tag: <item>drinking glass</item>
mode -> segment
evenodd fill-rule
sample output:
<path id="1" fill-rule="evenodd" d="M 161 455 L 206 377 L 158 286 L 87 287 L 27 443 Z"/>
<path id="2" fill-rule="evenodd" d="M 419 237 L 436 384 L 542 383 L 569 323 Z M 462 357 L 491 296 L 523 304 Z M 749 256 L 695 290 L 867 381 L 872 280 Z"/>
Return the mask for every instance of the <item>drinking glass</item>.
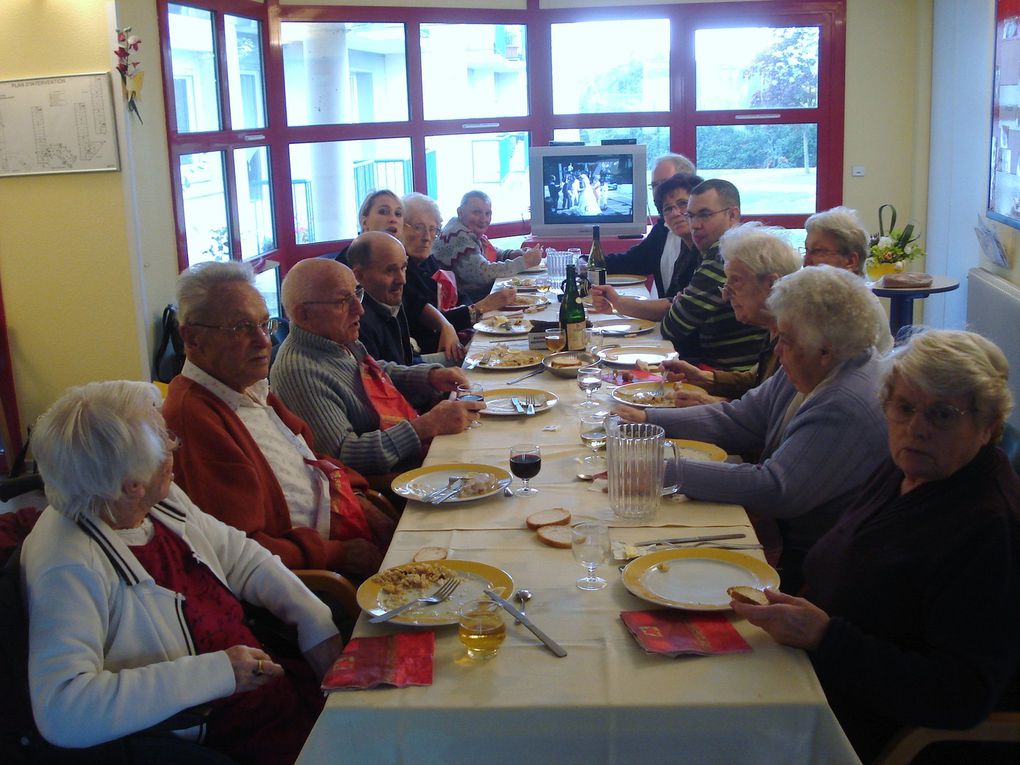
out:
<path id="1" fill-rule="evenodd" d="M 543 294 L 550 292 L 551 284 L 549 279 L 544 278 L 540 278 L 535 280 L 536 289 L 538 293 Z"/>
<path id="2" fill-rule="evenodd" d="M 586 351 L 596 357 L 601 350 L 604 340 L 604 336 L 601 330 L 596 328 L 586 328 L 584 331 L 584 343 Z"/>
<path id="3" fill-rule="evenodd" d="M 551 351 L 555 353 L 562 351 L 566 343 L 566 336 L 562 329 L 549 329 L 545 331 L 545 339 L 546 347 Z"/>
<path id="4" fill-rule="evenodd" d="M 506 636 L 506 627 L 499 605 L 492 601 L 484 598 L 476 601 L 470 601 L 463 606 L 458 613 L 458 634 L 460 642 L 466 647 L 468 656 L 473 659 L 489 659 L 497 653 Z"/>
<path id="5" fill-rule="evenodd" d="M 581 461 L 588 467 L 589 472 L 601 472 L 606 470 L 606 461 L 598 452 L 606 447 L 605 413 L 591 413 L 585 412 L 579 416 L 579 432 L 582 443 L 592 450 L 593 454 L 586 457 Z"/>
<path id="6" fill-rule="evenodd" d="M 587 569 L 587 575 L 578 579 L 575 585 L 580 589 L 586 591 L 596 591 L 607 587 L 607 581 L 594 573 L 599 566 L 609 560 L 611 550 L 609 532 L 608 527 L 602 522 L 583 522 L 573 525 L 572 530 L 572 549 L 575 559 Z"/>
<path id="7" fill-rule="evenodd" d="M 514 492 L 519 496 L 530 496 L 538 493 L 537 489 L 530 487 L 529 481 L 539 473 L 542 460 L 540 446 L 533 444 L 518 444 L 510 447 L 510 467 L 512 474 L 523 480 L 523 487 Z"/>
<path id="8" fill-rule="evenodd" d="M 457 400 L 480 402 L 484 402 L 484 388 L 481 384 L 475 383 L 458 385 L 457 390 Z M 476 420 L 471 423 L 469 427 L 473 428 L 481 425 L 481 420 Z"/>
<path id="9" fill-rule="evenodd" d="M 577 382 L 578 386 L 586 395 L 586 400 L 578 406 L 579 408 L 592 410 L 600 408 L 600 404 L 592 399 L 592 394 L 602 387 L 601 370 L 599 367 L 591 366 L 579 368 L 577 374 Z"/>

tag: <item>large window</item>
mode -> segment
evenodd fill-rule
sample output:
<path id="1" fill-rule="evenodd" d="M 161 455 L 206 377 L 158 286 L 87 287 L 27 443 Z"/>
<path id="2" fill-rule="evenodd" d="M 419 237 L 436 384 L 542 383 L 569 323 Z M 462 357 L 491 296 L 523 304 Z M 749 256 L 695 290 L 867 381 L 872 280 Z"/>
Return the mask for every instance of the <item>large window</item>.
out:
<path id="1" fill-rule="evenodd" d="M 707 3 L 544 10 L 476 9 L 283 4 L 277 0 L 157 0 L 169 56 L 164 57 L 171 163 L 181 265 L 216 258 L 249 259 L 269 255 L 286 266 L 302 258 L 337 250 L 357 234 L 360 201 L 372 190 L 423 191 L 436 199 L 445 218 L 453 216 L 464 191 L 481 188 L 493 198 L 493 236 L 527 234 L 530 219 L 528 148 L 554 141 L 636 140 L 648 147 L 649 164 L 665 152 L 681 152 L 695 161 L 702 176 L 729 178 L 741 189 L 744 215 L 796 229 L 809 214 L 841 202 L 844 0 Z"/>

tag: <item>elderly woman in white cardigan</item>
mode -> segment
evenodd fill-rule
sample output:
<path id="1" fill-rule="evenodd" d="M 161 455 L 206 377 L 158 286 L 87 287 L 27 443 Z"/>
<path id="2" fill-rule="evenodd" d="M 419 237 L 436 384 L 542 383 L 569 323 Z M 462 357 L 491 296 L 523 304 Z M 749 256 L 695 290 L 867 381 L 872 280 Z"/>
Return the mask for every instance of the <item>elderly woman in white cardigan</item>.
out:
<path id="1" fill-rule="evenodd" d="M 50 504 L 23 545 L 22 566 L 29 613 L 29 675 L 33 714 L 44 738 L 63 747 L 88 747 L 142 731 L 188 708 L 213 702 L 207 724 L 180 733 L 242 762 L 293 762 L 322 705 L 317 683 L 343 647 L 327 608 L 265 548 L 196 508 L 172 481 L 173 452 L 178 442 L 162 421 L 158 389 L 147 383 L 121 381 L 95 383 L 71 389 L 41 417 L 32 437 Z M 315 674 L 300 659 L 275 661 L 260 645 L 243 620 L 240 599 L 265 608 L 297 628 L 298 642 Z"/>
<path id="2" fill-rule="evenodd" d="M 676 468 L 681 491 L 696 499 L 743 504 L 751 515 L 777 521 L 783 545 L 779 560 L 784 591 L 796 593 L 801 585 L 800 563 L 810 546 L 836 522 L 849 494 L 887 456 L 886 425 L 879 398 L 879 356 L 890 349 L 891 340 L 879 302 L 860 278 L 845 270 L 820 265 L 785 276 L 774 284 L 765 305 L 776 321 L 777 350 L 783 369 L 736 401 L 679 409 L 643 410 L 622 406 L 613 409 L 625 419 L 662 425 L 668 436 L 713 442 L 732 454 L 759 453 L 758 461 L 738 464 L 680 460 Z"/>

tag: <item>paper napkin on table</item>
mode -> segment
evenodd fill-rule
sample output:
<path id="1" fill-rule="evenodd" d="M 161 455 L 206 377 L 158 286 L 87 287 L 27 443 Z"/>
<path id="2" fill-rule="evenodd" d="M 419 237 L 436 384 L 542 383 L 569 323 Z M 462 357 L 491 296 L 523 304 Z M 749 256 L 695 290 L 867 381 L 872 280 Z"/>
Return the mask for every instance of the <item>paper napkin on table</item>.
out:
<path id="1" fill-rule="evenodd" d="M 752 648 L 738 633 L 724 613 L 701 613 L 672 610 L 621 611 L 621 618 L 640 646 L 647 652 L 674 657 L 684 655 L 711 655 L 749 652 Z"/>
<path id="2" fill-rule="evenodd" d="M 433 663 L 435 643 L 435 633 L 431 631 L 405 632 L 384 636 L 352 639 L 327 673 L 322 684 L 323 691 L 356 690 L 372 688 L 381 685 L 398 687 L 431 685 L 433 680 Z"/>

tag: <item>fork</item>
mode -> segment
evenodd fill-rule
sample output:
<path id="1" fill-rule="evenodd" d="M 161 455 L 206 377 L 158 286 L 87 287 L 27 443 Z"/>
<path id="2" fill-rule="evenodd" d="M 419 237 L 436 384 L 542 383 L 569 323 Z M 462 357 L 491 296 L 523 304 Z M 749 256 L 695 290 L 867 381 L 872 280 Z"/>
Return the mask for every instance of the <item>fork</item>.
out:
<path id="1" fill-rule="evenodd" d="M 527 407 L 527 415 L 531 415 L 535 414 L 536 399 L 534 395 L 528 394 L 525 398 L 525 403 Z"/>
<path id="2" fill-rule="evenodd" d="M 446 581 L 430 595 L 420 597 L 382 614 L 372 617 L 368 622 L 377 623 L 387 621 L 416 605 L 433 605 L 447 600 L 459 586 L 462 580 L 455 577 Z"/>

